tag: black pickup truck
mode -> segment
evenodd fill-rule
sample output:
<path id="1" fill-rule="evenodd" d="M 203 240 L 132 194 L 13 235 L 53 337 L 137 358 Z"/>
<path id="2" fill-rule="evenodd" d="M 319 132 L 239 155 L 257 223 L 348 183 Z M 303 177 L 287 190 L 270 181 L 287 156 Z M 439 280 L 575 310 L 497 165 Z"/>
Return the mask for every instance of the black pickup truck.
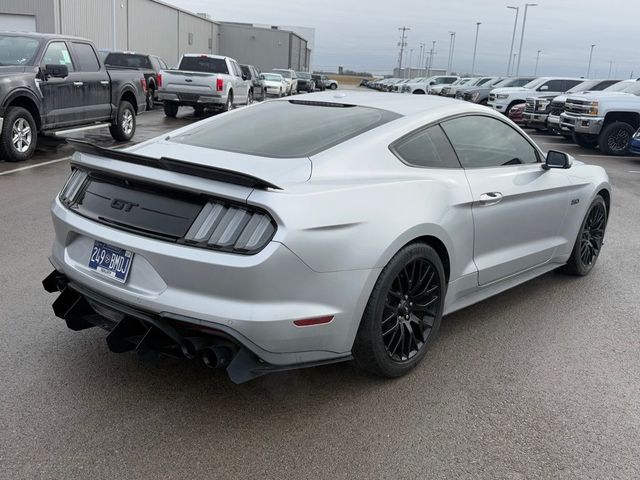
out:
<path id="1" fill-rule="evenodd" d="M 38 135 L 58 135 L 75 131 L 108 126 L 112 137 L 119 141 L 127 141 L 133 137 L 136 127 L 136 115 L 145 111 L 146 83 L 141 71 L 125 69 L 107 69 L 100 60 L 93 44 L 86 39 L 48 34 L 26 33 L 0 33 L 0 158 L 10 161 L 22 161 L 31 157 L 36 147 Z"/>

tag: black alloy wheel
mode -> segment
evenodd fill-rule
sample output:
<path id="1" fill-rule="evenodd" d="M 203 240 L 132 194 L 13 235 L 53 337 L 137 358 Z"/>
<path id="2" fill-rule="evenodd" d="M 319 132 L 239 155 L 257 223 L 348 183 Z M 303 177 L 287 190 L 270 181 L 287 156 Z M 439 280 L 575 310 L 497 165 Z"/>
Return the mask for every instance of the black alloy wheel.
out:
<path id="1" fill-rule="evenodd" d="M 584 267 L 591 267 L 597 258 L 601 250 L 606 226 L 606 207 L 601 203 L 597 203 L 591 209 L 588 215 L 582 230 L 580 240 L 580 259 Z"/>
<path id="2" fill-rule="evenodd" d="M 437 271 L 429 261 L 423 258 L 418 258 L 409 263 L 396 277 L 387 293 L 381 322 L 383 342 L 390 358 L 397 362 L 405 362 L 413 358 L 425 344 L 432 330 L 437 316 L 440 299 L 440 282 Z"/>

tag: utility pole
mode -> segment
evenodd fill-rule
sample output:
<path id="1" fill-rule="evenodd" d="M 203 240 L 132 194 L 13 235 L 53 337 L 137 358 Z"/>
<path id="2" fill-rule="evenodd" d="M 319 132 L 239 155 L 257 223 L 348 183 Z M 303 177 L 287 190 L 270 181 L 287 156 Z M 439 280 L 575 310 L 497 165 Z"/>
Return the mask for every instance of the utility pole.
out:
<path id="1" fill-rule="evenodd" d="M 476 55 L 477 51 L 478 38 L 479 32 L 479 28 L 481 24 L 481 22 L 476 22 L 476 32 L 473 57 L 471 72 L 472 76 L 475 72 Z"/>
<path id="2" fill-rule="evenodd" d="M 609 61 L 609 71 L 608 78 L 611 78 L 612 69 L 614 61 L 613 63 L 613 61 Z"/>
<path id="3" fill-rule="evenodd" d="M 512 60 L 513 51 L 515 44 L 515 40 L 517 28 L 519 13 L 520 7 L 511 6 L 507 6 L 508 9 L 512 9 L 516 11 L 516 14 L 514 23 L 514 27 L 512 36 L 512 40 L 508 59 L 508 63 L 507 76 L 510 76 L 511 72 Z"/>
<path id="4" fill-rule="evenodd" d="M 425 46 L 426 46 L 424 42 L 420 42 L 419 44 L 420 48 L 420 53 L 419 58 L 417 63 L 419 68 L 422 68 L 424 55 L 425 53 Z M 421 76 L 421 74 L 418 75 Z"/>
<path id="5" fill-rule="evenodd" d="M 450 36 L 450 39 L 449 54 L 447 66 L 447 75 L 450 75 L 453 67 L 452 65 L 453 61 L 453 57 L 455 45 L 455 42 L 456 32 L 451 31 L 449 32 Z"/>
<path id="6" fill-rule="evenodd" d="M 410 49 L 409 52 L 408 72 L 408 74 L 407 78 L 413 78 L 411 77 L 412 61 L 412 57 L 413 49 Z"/>
<path id="7" fill-rule="evenodd" d="M 539 63 L 540 55 L 542 51 L 543 50 L 538 50 L 537 53 L 536 62 L 535 67 L 534 76 L 537 76 L 538 67 Z"/>
<path id="8" fill-rule="evenodd" d="M 112 37 L 113 35 L 112 43 L 112 47 L 115 52 L 117 49 L 117 8 L 116 3 L 117 5 L 117 0 L 112 0 Z"/>
<path id="9" fill-rule="evenodd" d="M 522 57 L 522 53 L 525 31 L 527 17 L 528 7 L 534 7 L 538 5 L 534 3 L 525 3 L 525 8 L 522 29 L 518 56 L 516 72 L 516 76 L 518 76 L 520 71 L 520 66 Z"/>
<path id="10" fill-rule="evenodd" d="M 402 64 L 403 60 L 404 50 L 407 45 L 406 40 L 406 32 L 410 30 L 410 28 L 403 26 L 404 27 L 399 27 L 398 30 L 402 32 L 401 35 L 401 39 L 398 45 L 400 47 L 398 67 L 399 69 L 399 74 L 402 70 Z"/>
<path id="11" fill-rule="evenodd" d="M 588 65 L 587 75 L 586 78 L 589 79 L 591 71 L 592 60 L 593 56 L 593 52 L 596 45 L 594 44 L 591 45 L 589 60 Z"/>

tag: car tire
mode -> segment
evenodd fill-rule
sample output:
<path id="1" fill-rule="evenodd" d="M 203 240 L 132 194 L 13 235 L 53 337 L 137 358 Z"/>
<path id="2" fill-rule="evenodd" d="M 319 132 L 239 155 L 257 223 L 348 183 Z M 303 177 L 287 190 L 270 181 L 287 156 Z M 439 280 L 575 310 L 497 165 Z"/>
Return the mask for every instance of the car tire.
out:
<path id="1" fill-rule="evenodd" d="M 27 160 L 33 156 L 36 146 L 38 137 L 37 126 L 30 112 L 22 107 L 12 106 L 14 107 L 8 107 L 5 111 L 3 126 L 0 135 L 0 157 L 9 162 L 18 162 Z"/>
<path id="2" fill-rule="evenodd" d="M 423 95 L 426 93 L 422 90 L 419 89 L 414 91 L 411 93 L 419 95 Z"/>
<path id="3" fill-rule="evenodd" d="M 227 112 L 233 109 L 233 92 L 234 91 L 230 90 L 227 96 L 227 100 L 225 104 L 222 108 L 222 112 Z"/>
<path id="4" fill-rule="evenodd" d="M 606 203 L 601 195 L 597 195 L 591 204 L 582 222 L 570 257 L 566 265 L 561 268 L 564 273 L 579 276 L 584 276 L 588 274 L 594 266 L 601 251 L 607 224 L 608 216 Z"/>
<path id="5" fill-rule="evenodd" d="M 330 89 L 332 90 L 336 90 L 338 87 L 339 86 L 335 83 L 331 83 L 330 85 Z"/>
<path id="6" fill-rule="evenodd" d="M 624 155 L 628 155 L 631 141 L 636 130 L 632 126 L 625 122 L 616 121 L 605 126 L 600 135 L 598 141 L 599 150 L 607 155 L 617 156 Z"/>
<path id="7" fill-rule="evenodd" d="M 437 334 L 442 318 L 446 288 L 445 274 L 442 261 L 436 251 L 430 246 L 424 243 L 414 243 L 403 248 L 392 258 L 382 271 L 374 287 L 364 312 L 352 350 L 356 364 L 362 369 L 384 377 L 397 377 L 406 374 L 421 361 Z M 421 320 L 418 315 L 425 315 Z"/>
<path id="8" fill-rule="evenodd" d="M 177 116 L 179 108 L 178 104 L 173 102 L 165 101 L 163 105 L 164 111 L 164 112 L 167 117 L 174 118 Z"/>
<path id="9" fill-rule="evenodd" d="M 153 89 L 149 88 L 147 91 L 146 102 L 146 110 L 153 110 L 154 108 L 154 104 L 155 92 Z"/>
<path id="10" fill-rule="evenodd" d="M 574 143 L 584 148 L 589 149 L 595 149 L 598 145 L 598 136 L 594 135 L 579 133 L 574 132 L 571 137 Z"/>
<path id="11" fill-rule="evenodd" d="M 254 94 L 253 93 L 253 89 L 249 89 L 247 96 L 246 106 L 247 104 L 247 106 L 253 103 L 253 98 Z"/>
<path id="12" fill-rule="evenodd" d="M 136 113 L 132 105 L 127 101 L 121 101 L 116 116 L 116 123 L 109 126 L 109 128 L 111 135 L 116 141 L 129 141 L 134 136 L 136 129 Z"/>

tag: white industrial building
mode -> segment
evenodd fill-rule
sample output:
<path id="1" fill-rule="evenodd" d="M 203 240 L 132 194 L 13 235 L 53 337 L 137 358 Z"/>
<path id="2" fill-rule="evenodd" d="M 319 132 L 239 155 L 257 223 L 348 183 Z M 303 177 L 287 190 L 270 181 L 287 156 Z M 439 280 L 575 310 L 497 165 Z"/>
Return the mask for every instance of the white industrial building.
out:
<path id="1" fill-rule="evenodd" d="M 144 52 L 160 56 L 170 65 L 174 65 L 183 53 L 206 53 L 228 55 L 243 63 L 253 64 L 264 70 L 275 68 L 290 68 L 303 71 L 310 70 L 311 45 L 299 32 L 304 30 L 314 36 L 313 29 L 302 27 L 265 27 L 248 24 L 215 21 L 207 15 L 193 13 L 157 0 L 0 0 L 0 30 L 29 31 L 78 36 L 91 39 L 99 49 L 112 49 Z"/>

